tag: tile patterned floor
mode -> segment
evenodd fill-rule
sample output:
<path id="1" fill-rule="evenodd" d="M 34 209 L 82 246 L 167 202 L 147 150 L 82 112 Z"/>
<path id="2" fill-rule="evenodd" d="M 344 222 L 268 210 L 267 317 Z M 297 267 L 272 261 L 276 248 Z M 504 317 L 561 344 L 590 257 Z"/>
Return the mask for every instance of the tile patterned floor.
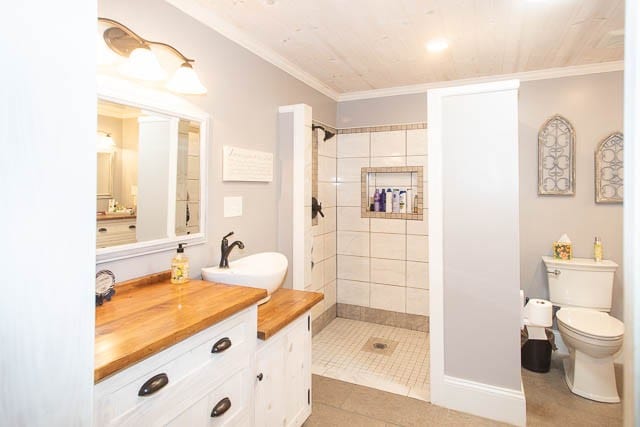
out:
<path id="1" fill-rule="evenodd" d="M 429 342 L 427 333 L 342 318 L 337 318 L 313 338 L 313 361 L 312 370 L 314 374 L 365 386 L 429 402 Z M 364 346 L 373 339 L 389 346 L 385 349 L 369 349 Z"/>

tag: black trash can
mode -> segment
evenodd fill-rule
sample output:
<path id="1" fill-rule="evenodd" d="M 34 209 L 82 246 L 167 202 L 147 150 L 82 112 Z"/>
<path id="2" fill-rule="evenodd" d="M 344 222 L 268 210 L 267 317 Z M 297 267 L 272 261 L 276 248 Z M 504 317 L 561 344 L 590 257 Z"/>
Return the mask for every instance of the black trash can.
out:
<path id="1" fill-rule="evenodd" d="M 521 351 L 521 366 L 533 372 L 544 373 L 549 372 L 550 368 L 552 350 L 555 349 L 554 337 L 552 332 L 547 329 L 546 331 L 547 339 L 529 339 L 525 329 L 522 334 Z"/>

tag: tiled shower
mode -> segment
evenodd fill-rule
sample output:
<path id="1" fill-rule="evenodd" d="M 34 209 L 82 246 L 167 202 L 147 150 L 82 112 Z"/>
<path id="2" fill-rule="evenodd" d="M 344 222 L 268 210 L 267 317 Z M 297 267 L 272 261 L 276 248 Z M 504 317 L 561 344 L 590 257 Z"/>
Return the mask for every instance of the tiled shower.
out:
<path id="1" fill-rule="evenodd" d="M 313 194 L 322 203 L 324 218 L 318 217 L 313 226 L 313 262 L 311 289 L 324 292 L 326 300 L 314 312 L 314 373 L 379 388 L 428 400 L 428 320 L 429 310 L 428 255 L 427 138 L 426 125 L 416 124 L 337 130 L 337 136 L 324 142 L 322 130 L 314 131 L 314 174 Z M 407 166 L 421 167 L 422 219 L 365 218 L 362 214 L 362 201 L 368 201 L 372 190 L 362 184 L 362 167 L 402 167 Z M 404 173 L 390 173 L 379 184 L 385 188 L 417 188 L 416 183 Z M 382 352 L 370 351 L 367 346 L 370 342 L 379 346 L 390 345 Z"/>

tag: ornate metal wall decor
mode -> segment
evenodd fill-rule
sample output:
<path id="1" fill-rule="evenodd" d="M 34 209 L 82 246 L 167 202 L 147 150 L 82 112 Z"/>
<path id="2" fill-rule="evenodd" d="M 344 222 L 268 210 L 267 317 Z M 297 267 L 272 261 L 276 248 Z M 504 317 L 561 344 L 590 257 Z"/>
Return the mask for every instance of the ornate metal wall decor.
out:
<path id="1" fill-rule="evenodd" d="M 560 115 L 555 115 L 545 122 L 538 134 L 538 195 L 575 195 L 575 130 L 569 121 Z"/>
<path id="2" fill-rule="evenodd" d="M 599 143 L 595 153 L 595 195 L 596 203 L 623 203 L 623 179 L 624 169 L 623 160 L 624 156 L 623 133 L 616 132 L 610 135 Z"/>

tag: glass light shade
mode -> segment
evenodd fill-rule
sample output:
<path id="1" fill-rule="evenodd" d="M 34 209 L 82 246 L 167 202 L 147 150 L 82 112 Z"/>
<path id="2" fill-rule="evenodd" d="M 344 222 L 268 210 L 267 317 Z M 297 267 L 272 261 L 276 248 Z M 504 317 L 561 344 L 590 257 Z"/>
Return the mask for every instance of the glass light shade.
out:
<path id="1" fill-rule="evenodd" d="M 96 39 L 97 61 L 97 65 L 111 65 L 122 61 L 123 57 L 120 56 L 108 47 L 104 40 L 102 31 L 98 31 Z"/>
<path id="2" fill-rule="evenodd" d="M 200 81 L 197 75 L 190 64 L 184 63 L 174 74 L 167 84 L 167 88 L 172 91 L 177 93 L 195 95 L 205 94 L 207 90 Z"/>
<path id="3" fill-rule="evenodd" d="M 128 60 L 119 67 L 119 71 L 123 74 L 138 79 L 154 81 L 163 80 L 166 76 L 166 72 L 160 65 L 154 53 L 148 48 L 135 48 L 130 54 Z"/>
<path id="4" fill-rule="evenodd" d="M 110 134 L 106 134 L 98 133 L 97 138 L 97 152 L 102 153 L 110 153 L 114 151 L 116 145 L 112 138 Z"/>

